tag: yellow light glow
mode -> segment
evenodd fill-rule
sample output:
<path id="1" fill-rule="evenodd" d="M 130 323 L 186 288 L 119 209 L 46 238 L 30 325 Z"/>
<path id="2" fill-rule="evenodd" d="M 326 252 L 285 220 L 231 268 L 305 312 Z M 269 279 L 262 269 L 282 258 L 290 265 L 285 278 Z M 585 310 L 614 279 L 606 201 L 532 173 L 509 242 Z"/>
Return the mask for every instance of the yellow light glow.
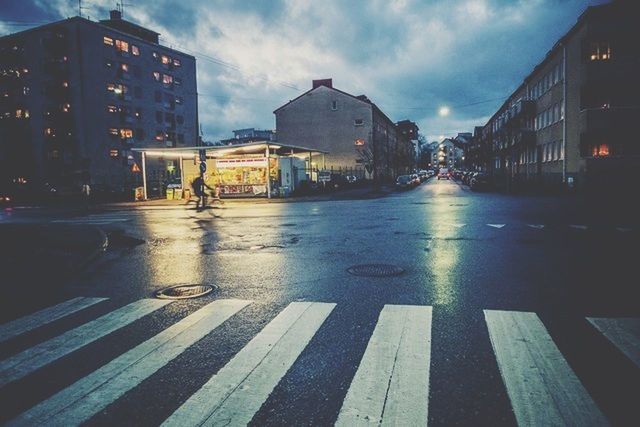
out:
<path id="1" fill-rule="evenodd" d="M 449 115 L 450 111 L 449 107 L 445 106 L 443 106 L 439 108 L 439 115 L 444 117 Z"/>

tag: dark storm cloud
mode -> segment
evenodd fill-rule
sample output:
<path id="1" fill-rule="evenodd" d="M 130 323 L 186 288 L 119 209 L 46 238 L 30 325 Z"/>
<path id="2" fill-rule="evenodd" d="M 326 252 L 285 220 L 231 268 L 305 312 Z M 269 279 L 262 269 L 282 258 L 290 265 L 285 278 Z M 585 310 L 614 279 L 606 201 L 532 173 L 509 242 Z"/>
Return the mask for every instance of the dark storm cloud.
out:
<path id="1" fill-rule="evenodd" d="M 200 119 L 207 139 L 227 138 L 233 129 L 247 127 L 273 128 L 273 110 L 308 89 L 312 79 L 332 77 L 336 87 L 356 95 L 364 93 L 381 107 L 392 120 L 410 119 L 417 121 L 422 131 L 431 137 L 463 131 L 472 131 L 474 125 L 481 125 L 522 81 L 553 45 L 575 22 L 580 13 L 590 4 L 599 4 L 604 0 L 438 0 L 434 1 L 400 0 L 339 1 L 289 0 L 270 1 L 256 0 L 196 0 L 176 2 L 167 0 L 134 0 L 126 10 L 126 18 L 160 32 L 164 43 L 194 54 L 197 58 Z M 75 2 L 64 0 L 1 0 L 10 6 L 2 9 L 3 19 L 59 19 L 76 13 Z M 86 0 L 87 12 L 95 19 L 103 19 L 116 2 L 101 0 Z M 441 105 L 451 106 L 451 116 L 440 118 L 436 112 Z M 3 33 L 16 29 L 0 26 Z"/>

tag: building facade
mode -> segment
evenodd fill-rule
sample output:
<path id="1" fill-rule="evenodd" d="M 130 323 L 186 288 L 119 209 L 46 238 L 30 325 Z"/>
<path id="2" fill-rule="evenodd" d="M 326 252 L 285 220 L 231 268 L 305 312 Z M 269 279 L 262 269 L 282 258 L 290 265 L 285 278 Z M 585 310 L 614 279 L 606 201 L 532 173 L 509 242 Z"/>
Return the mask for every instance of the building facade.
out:
<path id="1" fill-rule="evenodd" d="M 79 17 L 71 18 L 0 38 L 0 179 L 2 183 L 27 182 L 30 189 L 36 191 L 45 186 L 75 188 L 82 183 L 89 183 L 115 191 L 127 191 L 140 183 L 140 164 L 131 151 L 132 147 L 174 147 L 196 144 L 198 133 L 195 57 L 159 45 L 157 33 L 122 19 L 119 11 L 112 11 L 110 19 L 96 22 Z M 150 180 L 165 181 L 177 173 L 175 162 L 158 159 L 147 164 Z"/>
<path id="2" fill-rule="evenodd" d="M 640 166 L 640 144 L 636 136 L 635 125 L 640 119 L 640 84 L 636 76 L 640 75 L 640 28 L 637 24 L 640 13 L 634 2 L 626 0 L 617 0 L 604 5 L 589 7 L 579 18 L 574 26 L 556 43 L 543 60 L 525 79 L 482 129 L 475 132 L 472 147 L 473 168 L 487 171 L 495 177 L 497 183 L 508 188 L 529 187 L 606 187 L 622 180 L 637 179 L 637 171 Z"/>
<path id="3" fill-rule="evenodd" d="M 312 169 L 317 168 L 334 172 L 381 180 L 392 180 L 395 176 L 396 158 L 398 139 L 396 125 L 372 102 L 365 95 L 355 96 L 334 88 L 331 79 L 313 81 L 312 89 L 275 110 L 277 139 L 284 144 L 304 146 L 328 152 L 322 165 L 310 165 Z"/>
<path id="4" fill-rule="evenodd" d="M 406 174 L 417 168 L 417 162 L 419 154 L 419 144 L 418 140 L 419 132 L 419 128 L 415 122 L 408 120 L 403 120 L 396 123 L 397 130 L 398 144 L 396 158 L 396 175 Z"/>
<path id="5" fill-rule="evenodd" d="M 263 130 L 252 128 L 247 128 L 245 129 L 233 130 L 234 138 L 224 139 L 219 142 L 223 145 L 235 145 L 261 141 L 276 141 L 276 134 L 274 130 Z"/>
<path id="6" fill-rule="evenodd" d="M 431 163 L 432 167 L 437 167 L 455 169 L 461 169 L 465 168 L 466 152 L 473 135 L 469 133 L 459 133 L 456 137 L 443 139 L 440 143 L 432 143 L 431 152 Z"/>

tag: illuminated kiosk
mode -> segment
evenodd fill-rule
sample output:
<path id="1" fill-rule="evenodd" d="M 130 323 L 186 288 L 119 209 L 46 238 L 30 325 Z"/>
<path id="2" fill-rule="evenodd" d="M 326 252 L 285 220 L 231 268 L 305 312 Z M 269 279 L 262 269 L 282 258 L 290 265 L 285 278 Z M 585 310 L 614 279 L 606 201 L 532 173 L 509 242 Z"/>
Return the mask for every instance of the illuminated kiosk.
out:
<path id="1" fill-rule="evenodd" d="M 225 146 L 206 146 L 163 148 L 133 148 L 133 151 L 141 153 L 141 158 L 143 185 L 143 199 L 147 199 L 146 159 L 152 157 L 161 160 L 173 161 L 178 160 L 180 169 L 181 184 L 184 189 L 191 189 L 191 183 L 201 172 L 201 167 L 205 169 L 205 181 L 208 186 L 219 189 L 221 197 L 263 197 L 286 196 L 300 186 L 302 181 L 317 181 L 318 165 L 324 169 L 325 156 L 327 152 L 299 146 L 287 145 L 264 141 Z"/>

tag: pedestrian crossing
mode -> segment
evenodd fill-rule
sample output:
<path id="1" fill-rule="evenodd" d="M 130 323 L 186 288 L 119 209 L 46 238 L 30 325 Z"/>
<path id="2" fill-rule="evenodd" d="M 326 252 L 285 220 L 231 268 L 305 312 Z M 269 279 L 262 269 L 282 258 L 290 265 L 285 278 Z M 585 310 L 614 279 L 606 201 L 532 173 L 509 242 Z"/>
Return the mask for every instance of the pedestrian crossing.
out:
<path id="1" fill-rule="evenodd" d="M 432 353 L 432 307 L 423 305 L 387 305 L 381 308 L 376 322 L 335 419 L 338 426 L 371 425 L 427 425 L 429 416 L 429 390 Z M 281 311 L 221 368 L 168 416 L 162 425 L 246 425 L 251 421 L 339 305 L 333 302 L 291 302 Z M 484 310 L 484 321 L 493 353 L 518 425 L 607 425 L 607 419 L 564 357 L 539 317 L 531 312 Z M 79 425 L 87 421 L 146 380 L 202 339 L 254 303 L 248 300 L 222 299 L 211 301 L 170 326 L 18 415 L 7 425 Z M 0 389 L 29 375 L 113 332 L 173 303 L 169 300 L 143 299 L 128 304 L 57 336 L 0 361 Z M 639 367 L 640 343 L 640 318 L 593 318 L 584 319 Z M 75 298 L 0 326 L 0 330 L 8 340 L 101 302 L 105 298 Z"/>

